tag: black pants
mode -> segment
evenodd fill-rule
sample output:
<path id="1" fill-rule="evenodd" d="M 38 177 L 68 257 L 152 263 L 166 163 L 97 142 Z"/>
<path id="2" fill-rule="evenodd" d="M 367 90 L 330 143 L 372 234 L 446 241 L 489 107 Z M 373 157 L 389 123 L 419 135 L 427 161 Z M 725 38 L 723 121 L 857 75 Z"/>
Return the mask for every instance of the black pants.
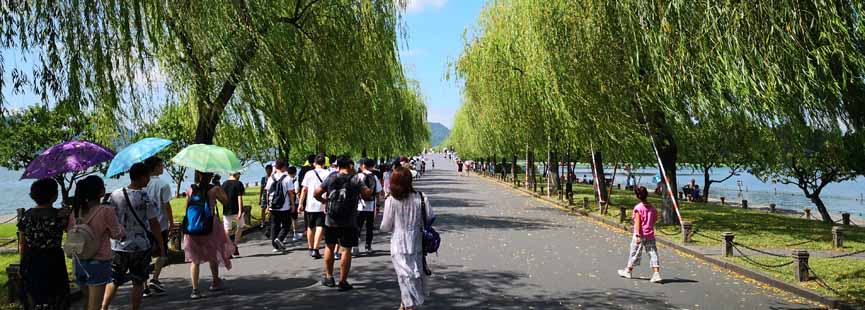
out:
<path id="1" fill-rule="evenodd" d="M 290 211 L 271 211 L 270 226 L 270 235 L 272 239 L 279 239 L 280 241 L 284 241 L 287 235 L 292 232 L 291 225 L 291 218 Z"/>
<path id="2" fill-rule="evenodd" d="M 366 245 L 371 246 L 373 239 L 374 219 L 375 215 L 374 211 L 359 211 L 357 219 L 357 226 L 359 230 L 363 230 L 364 224 L 366 224 Z"/>

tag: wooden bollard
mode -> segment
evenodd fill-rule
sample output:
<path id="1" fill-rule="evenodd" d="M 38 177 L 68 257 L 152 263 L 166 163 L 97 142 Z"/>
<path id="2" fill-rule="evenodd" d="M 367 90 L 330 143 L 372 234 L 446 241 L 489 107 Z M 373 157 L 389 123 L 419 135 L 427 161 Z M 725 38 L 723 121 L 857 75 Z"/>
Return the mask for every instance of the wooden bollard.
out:
<path id="1" fill-rule="evenodd" d="M 617 189 L 620 190 L 621 190 L 621 183 L 617 184 Z"/>
<path id="2" fill-rule="evenodd" d="M 620 223 L 625 223 L 626 221 L 626 209 L 624 206 L 620 206 L 619 208 L 620 213 L 619 218 Z"/>
<path id="3" fill-rule="evenodd" d="M 744 209 L 748 209 L 748 200 L 742 200 L 741 208 L 742 207 Z"/>
<path id="4" fill-rule="evenodd" d="M 684 244 L 688 244 L 691 243 L 691 234 L 693 230 L 693 224 L 690 222 L 683 222 L 682 225 L 682 239 Z"/>
<path id="5" fill-rule="evenodd" d="M 734 233 L 730 232 L 724 232 L 722 233 L 723 241 L 723 252 L 725 257 L 730 257 L 734 256 L 733 251 L 733 241 L 735 236 Z"/>
<path id="6" fill-rule="evenodd" d="M 242 208 L 242 211 L 244 219 L 244 223 L 251 225 L 252 222 L 251 221 L 252 206 L 248 205 L 244 205 Z"/>
<path id="7" fill-rule="evenodd" d="M 800 282 L 804 282 L 809 281 L 809 264 L 808 266 L 809 255 L 808 251 L 804 250 L 793 250 L 792 255 L 794 262 L 793 266 L 794 270 L 794 277 Z"/>
<path id="8" fill-rule="evenodd" d="M 588 197 L 583 197 L 583 209 L 589 209 L 589 201 Z"/>
<path id="9" fill-rule="evenodd" d="M 811 209 L 809 208 L 805 208 L 804 210 L 806 219 L 811 219 Z"/>
<path id="10" fill-rule="evenodd" d="M 842 213 L 842 224 L 845 226 L 851 226 L 850 213 L 846 213 Z"/>
<path id="11" fill-rule="evenodd" d="M 723 197 L 720 197 L 720 201 L 721 205 L 725 205 L 725 197 L 721 196 Z"/>
<path id="12" fill-rule="evenodd" d="M 678 196 L 679 194 L 678 198 L 681 200 L 684 199 L 684 193 L 680 191 L 679 193 L 678 191 Z"/>
<path id="13" fill-rule="evenodd" d="M 771 203 L 770 205 L 769 203 L 769 212 L 771 213 L 775 213 L 776 211 L 776 205 L 775 203 Z"/>
<path id="14" fill-rule="evenodd" d="M 20 295 L 19 292 L 23 287 L 23 281 L 22 277 L 20 273 L 20 264 L 14 263 L 7 266 L 6 271 L 8 280 L 7 285 L 8 292 L 7 290 L 8 303 L 13 303 L 17 300 Z"/>
<path id="15" fill-rule="evenodd" d="M 844 232 L 844 228 L 840 226 L 836 226 L 832 228 L 833 246 L 833 247 L 838 248 L 843 248 Z"/>

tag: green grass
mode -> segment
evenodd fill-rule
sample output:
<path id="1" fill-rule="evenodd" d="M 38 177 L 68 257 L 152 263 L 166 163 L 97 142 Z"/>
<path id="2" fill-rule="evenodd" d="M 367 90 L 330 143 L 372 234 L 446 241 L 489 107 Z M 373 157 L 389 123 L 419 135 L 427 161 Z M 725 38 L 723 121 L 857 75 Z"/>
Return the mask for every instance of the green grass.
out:
<path id="1" fill-rule="evenodd" d="M 247 225 L 253 225 L 259 222 L 258 217 L 260 216 L 259 197 L 260 187 L 247 187 L 243 199 L 244 205 L 248 205 L 252 206 L 252 223 L 247 223 Z M 178 223 L 181 222 L 185 213 L 186 198 L 175 198 L 171 200 L 171 203 L 174 222 Z M 221 214 L 223 206 L 219 203 L 220 214 Z"/>
<path id="2" fill-rule="evenodd" d="M 835 291 L 824 288 L 813 280 L 806 282 L 797 282 L 794 277 L 793 265 L 777 268 L 766 268 L 748 262 L 740 257 L 725 258 L 725 259 L 757 270 L 783 281 L 797 284 L 829 296 L 834 296 L 852 302 L 865 305 L 865 260 L 838 258 L 833 259 L 823 258 L 809 258 L 809 265 L 813 271 L 812 276 L 815 274 L 821 277 Z M 767 257 L 752 257 L 751 259 L 763 264 L 781 264 L 789 261 L 793 258 Z"/>
<path id="3" fill-rule="evenodd" d="M 786 249 L 832 250 L 832 226 L 815 220 L 799 218 L 753 209 L 744 209 L 712 203 L 699 203 L 680 201 L 680 210 L 683 220 L 691 222 L 698 233 L 717 239 L 721 239 L 721 233 L 728 231 L 734 233 L 736 242 L 753 247 Z M 619 206 L 625 206 L 630 220 L 630 210 L 638 202 L 631 191 L 613 189 L 608 217 L 618 221 Z M 865 250 L 865 227 L 846 227 L 843 252 Z M 583 197 L 589 198 L 590 209 L 594 212 L 598 212 L 592 185 L 574 184 L 574 203 L 578 206 L 582 206 Z M 663 232 L 679 232 L 677 225 L 658 226 L 659 234 L 677 242 L 681 241 L 681 233 L 667 237 Z M 695 234 L 692 239 L 694 245 L 705 246 L 720 246 L 720 242 Z M 650 201 L 657 207 L 663 205 L 660 196 L 650 195 Z"/>

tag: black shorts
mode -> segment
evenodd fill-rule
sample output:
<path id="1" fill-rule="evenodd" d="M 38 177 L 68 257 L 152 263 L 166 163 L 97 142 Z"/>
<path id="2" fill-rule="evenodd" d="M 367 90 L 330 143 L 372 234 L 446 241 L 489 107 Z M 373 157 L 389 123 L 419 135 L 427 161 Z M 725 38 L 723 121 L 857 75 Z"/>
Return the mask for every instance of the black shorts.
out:
<path id="1" fill-rule="evenodd" d="M 359 232 L 357 228 L 353 227 L 329 227 L 325 226 L 324 232 L 324 236 L 325 244 L 330 245 L 337 244 L 344 248 L 350 248 L 358 246 L 359 242 Z"/>
<path id="2" fill-rule="evenodd" d="M 325 212 L 304 212 L 304 218 L 307 228 L 324 227 L 325 219 Z"/>
<path id="3" fill-rule="evenodd" d="M 145 283 L 148 278 L 148 269 L 151 259 L 150 250 L 144 250 L 146 251 L 134 252 L 121 252 L 115 251 L 112 263 L 112 276 L 114 284 L 119 286 L 131 280 L 136 285 Z"/>
<path id="4" fill-rule="evenodd" d="M 162 240 L 165 251 L 168 252 L 169 246 L 168 248 L 169 240 L 169 230 L 166 229 L 161 231 Z M 154 249 L 154 251 L 157 251 L 159 249 Z"/>

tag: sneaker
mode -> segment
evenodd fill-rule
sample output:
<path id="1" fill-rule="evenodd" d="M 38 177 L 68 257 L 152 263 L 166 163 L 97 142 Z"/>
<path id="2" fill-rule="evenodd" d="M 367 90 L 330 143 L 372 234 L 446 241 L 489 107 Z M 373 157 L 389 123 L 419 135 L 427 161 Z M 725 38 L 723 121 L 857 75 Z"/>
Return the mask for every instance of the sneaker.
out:
<path id="1" fill-rule="evenodd" d="M 334 278 L 329 278 L 325 277 L 322 281 L 321 284 L 326 287 L 334 287 L 336 286 Z"/>
<path id="2" fill-rule="evenodd" d="M 322 256 L 319 251 L 318 249 L 314 249 L 313 252 L 313 258 L 317 259 L 321 259 L 322 257 Z"/>
<path id="3" fill-rule="evenodd" d="M 650 280 L 651 283 L 658 283 L 662 282 L 662 279 L 659 272 L 654 272 Z"/>
<path id="4" fill-rule="evenodd" d="M 215 292 L 216 291 L 220 291 L 224 289 L 224 281 L 220 278 L 216 278 L 218 279 L 215 279 L 209 288 L 209 291 Z"/>
<path id="5" fill-rule="evenodd" d="M 235 250 L 233 256 L 236 257 L 240 257 L 239 248 L 236 244 L 235 246 Z"/>
<path id="6" fill-rule="evenodd" d="M 308 249 L 309 256 L 311 257 L 315 257 L 315 253 L 313 249 Z"/>
<path id="7" fill-rule="evenodd" d="M 367 255 L 371 255 L 373 252 L 371 245 L 367 244 L 365 248 L 366 253 Z"/>
<path id="8" fill-rule="evenodd" d="M 157 294 L 165 293 L 167 291 L 166 290 L 159 280 L 150 280 L 149 282 L 148 289 Z"/>
<path id="9" fill-rule="evenodd" d="M 619 276 L 627 279 L 631 279 L 632 277 L 630 271 L 629 273 L 626 269 L 622 269 L 617 271 Z"/>
<path id="10" fill-rule="evenodd" d="M 202 298 L 202 296 L 197 289 L 193 289 L 191 294 L 190 295 L 190 299 L 194 299 L 193 300 Z"/>
<path id="11" fill-rule="evenodd" d="M 294 233 L 292 237 L 292 241 L 295 242 L 301 241 L 302 239 L 301 240 L 301 235 L 296 233 Z"/>
<path id="12" fill-rule="evenodd" d="M 359 254 L 359 249 L 358 247 L 354 247 L 353 249 L 352 247 L 352 255 L 354 256 L 358 256 Z"/>
<path id="13" fill-rule="evenodd" d="M 276 248 L 281 250 L 285 250 L 285 245 L 283 241 L 278 239 L 274 239 L 273 244 L 275 249 Z"/>
<path id="14" fill-rule="evenodd" d="M 338 291 L 345 291 L 352 290 L 353 288 L 352 284 L 351 286 L 347 281 L 343 282 L 340 282 L 337 287 L 338 287 Z"/>
<path id="15" fill-rule="evenodd" d="M 142 297 L 149 297 L 153 296 L 152 292 L 149 288 L 145 288 L 143 292 Z"/>
<path id="16" fill-rule="evenodd" d="M 304 233 L 296 233 L 295 235 L 295 239 L 297 239 L 299 241 L 304 239 L 305 237 Z"/>
<path id="17" fill-rule="evenodd" d="M 340 260 L 341 258 L 341 254 L 338 252 L 334 254 L 334 259 L 336 260 Z"/>

